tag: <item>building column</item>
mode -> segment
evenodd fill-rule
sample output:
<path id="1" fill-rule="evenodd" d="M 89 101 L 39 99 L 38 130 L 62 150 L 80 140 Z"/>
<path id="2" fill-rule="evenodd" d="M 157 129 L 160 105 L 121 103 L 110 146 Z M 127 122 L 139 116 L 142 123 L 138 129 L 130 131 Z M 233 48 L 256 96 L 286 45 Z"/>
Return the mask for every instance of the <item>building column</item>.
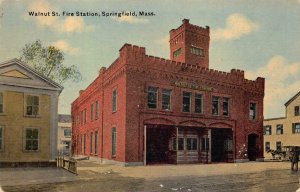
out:
<path id="1" fill-rule="evenodd" d="M 147 148 L 145 147 L 147 147 L 146 143 L 147 145 L 146 140 L 147 142 L 147 127 L 148 126 L 144 125 L 144 166 L 146 166 L 147 161 L 146 163 L 147 153 Z"/>
<path id="2" fill-rule="evenodd" d="M 178 127 L 176 127 L 176 164 L 178 164 Z"/>
<path id="3" fill-rule="evenodd" d="M 208 151 L 206 148 L 207 154 L 207 158 L 206 156 L 207 160 L 207 163 L 211 163 L 212 155 L 211 151 L 212 153 L 212 142 L 211 129 L 208 129 L 207 132 L 207 136 L 206 140 L 207 138 L 209 142 L 208 143 Z M 206 141 L 205 143 L 207 143 Z"/>
<path id="4" fill-rule="evenodd" d="M 57 153 L 58 144 L 57 146 L 58 129 L 58 98 L 59 94 L 57 93 L 52 95 L 51 96 L 51 102 L 50 123 L 50 160 L 55 160 Z"/>

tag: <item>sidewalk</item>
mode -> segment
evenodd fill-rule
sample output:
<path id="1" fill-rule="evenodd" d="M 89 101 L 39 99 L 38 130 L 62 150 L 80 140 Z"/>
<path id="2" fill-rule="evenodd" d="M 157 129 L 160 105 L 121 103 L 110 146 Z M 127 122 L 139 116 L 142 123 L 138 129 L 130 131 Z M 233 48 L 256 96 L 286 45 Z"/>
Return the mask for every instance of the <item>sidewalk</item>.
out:
<path id="1" fill-rule="evenodd" d="M 147 178 L 151 179 L 167 177 L 180 176 L 209 176 L 220 175 L 239 174 L 259 172 L 270 170 L 286 170 L 290 169 L 290 162 L 258 162 L 236 163 L 230 163 L 208 164 L 196 164 L 174 165 L 151 165 L 147 166 L 125 167 L 113 165 L 104 165 L 96 161 L 80 161 L 77 171 L 91 171 L 100 173 L 104 173 L 113 172 L 117 173 L 121 176 L 128 177 L 142 178 L 147 179 Z"/>
<path id="2" fill-rule="evenodd" d="M 50 168 L 47 168 L 44 167 L 40 168 L 1 168 L 0 171 L 0 186 L 26 185 L 32 184 L 51 183 L 74 181 L 78 179 L 77 176 L 63 169 L 54 167 Z"/>

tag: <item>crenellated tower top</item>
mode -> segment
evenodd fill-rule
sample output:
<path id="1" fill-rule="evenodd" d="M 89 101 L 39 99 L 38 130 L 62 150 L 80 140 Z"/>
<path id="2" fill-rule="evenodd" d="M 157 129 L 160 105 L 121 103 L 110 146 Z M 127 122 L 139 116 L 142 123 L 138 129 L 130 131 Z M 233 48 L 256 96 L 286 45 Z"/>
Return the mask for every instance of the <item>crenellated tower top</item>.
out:
<path id="1" fill-rule="evenodd" d="M 210 36 L 209 32 L 210 30 L 207 25 L 205 28 L 190 24 L 188 19 L 182 19 L 182 25 L 176 29 L 172 29 L 170 32 L 170 59 L 179 62 L 196 65 L 205 68 L 209 68 L 209 50 Z"/>

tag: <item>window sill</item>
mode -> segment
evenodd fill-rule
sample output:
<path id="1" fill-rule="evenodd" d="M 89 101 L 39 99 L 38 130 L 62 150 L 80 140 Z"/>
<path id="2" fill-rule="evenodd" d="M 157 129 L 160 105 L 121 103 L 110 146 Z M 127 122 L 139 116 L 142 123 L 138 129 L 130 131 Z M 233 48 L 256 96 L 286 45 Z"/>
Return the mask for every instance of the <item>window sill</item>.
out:
<path id="1" fill-rule="evenodd" d="M 116 159 L 116 155 L 112 155 L 112 158 L 115 159 Z"/>
<path id="2" fill-rule="evenodd" d="M 38 150 L 25 150 L 24 148 L 23 152 L 28 153 L 36 153 L 41 151 Z"/>
<path id="3" fill-rule="evenodd" d="M 173 110 L 160 110 L 160 112 L 162 112 L 173 113 Z"/>
<path id="4" fill-rule="evenodd" d="M 158 110 L 158 108 L 151 108 L 147 107 L 148 110 Z"/>
<path id="5" fill-rule="evenodd" d="M 7 114 L 5 113 L 0 113 L 0 116 L 5 116 Z"/>
<path id="6" fill-rule="evenodd" d="M 40 118 L 42 116 L 38 115 L 24 115 L 24 117 L 33 118 Z"/>

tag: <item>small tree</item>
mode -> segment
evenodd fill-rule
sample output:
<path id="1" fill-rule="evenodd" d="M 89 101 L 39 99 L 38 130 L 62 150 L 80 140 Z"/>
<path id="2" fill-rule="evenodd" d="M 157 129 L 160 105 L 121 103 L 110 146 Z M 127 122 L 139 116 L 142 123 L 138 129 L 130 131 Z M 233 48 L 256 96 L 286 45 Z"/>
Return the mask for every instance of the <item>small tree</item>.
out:
<path id="1" fill-rule="evenodd" d="M 81 75 L 75 65 L 68 67 L 63 65 L 64 55 L 62 51 L 57 48 L 53 46 L 44 47 L 39 39 L 35 42 L 26 44 L 21 51 L 20 60 L 24 62 L 32 67 L 37 71 L 47 77 L 58 83 L 62 84 L 70 79 L 77 81 L 81 80 Z"/>

